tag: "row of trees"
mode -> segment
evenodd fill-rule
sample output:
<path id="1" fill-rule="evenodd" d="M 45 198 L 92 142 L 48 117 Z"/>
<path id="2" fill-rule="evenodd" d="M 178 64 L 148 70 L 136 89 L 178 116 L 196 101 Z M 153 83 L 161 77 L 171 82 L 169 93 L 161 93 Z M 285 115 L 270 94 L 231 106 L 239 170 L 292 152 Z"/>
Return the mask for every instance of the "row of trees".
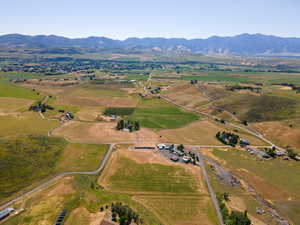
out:
<path id="1" fill-rule="evenodd" d="M 129 121 L 123 120 L 119 120 L 121 121 L 118 121 L 116 128 L 118 130 L 128 129 L 131 132 L 140 130 L 140 125 L 138 121 L 133 121 L 127 120 Z"/>
<path id="2" fill-rule="evenodd" d="M 133 222 L 136 224 L 143 224 L 143 221 L 138 214 L 133 211 L 130 207 L 126 205 L 122 205 L 121 201 L 117 203 L 112 203 L 111 207 L 112 219 L 115 222 L 119 222 L 120 225 L 129 225 Z"/>

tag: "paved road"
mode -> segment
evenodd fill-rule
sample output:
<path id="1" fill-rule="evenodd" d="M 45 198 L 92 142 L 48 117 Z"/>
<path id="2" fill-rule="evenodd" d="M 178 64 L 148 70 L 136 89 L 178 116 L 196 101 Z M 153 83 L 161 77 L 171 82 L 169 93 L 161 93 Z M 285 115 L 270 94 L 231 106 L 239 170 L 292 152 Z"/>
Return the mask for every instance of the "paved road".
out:
<path id="1" fill-rule="evenodd" d="M 198 164 L 201 168 L 203 172 L 204 177 L 208 188 L 209 193 L 211 197 L 213 205 L 217 213 L 217 215 L 220 225 L 224 225 L 222 214 L 219 206 L 218 201 L 216 197 L 216 195 L 214 191 L 210 182 L 208 174 L 206 168 L 205 163 L 203 159 L 201 154 L 198 152 L 196 152 L 197 155 L 199 159 L 199 163 Z"/>
<path id="2" fill-rule="evenodd" d="M 37 186 L 31 190 L 21 194 L 19 196 L 0 206 L 0 210 L 6 208 L 25 197 L 30 195 L 38 191 L 39 191 L 50 184 L 66 176 L 71 175 L 95 175 L 100 173 L 104 168 L 114 149 L 115 144 L 111 144 L 103 159 L 101 161 L 99 166 L 96 170 L 92 171 L 74 172 L 65 172 L 60 174 Z"/>

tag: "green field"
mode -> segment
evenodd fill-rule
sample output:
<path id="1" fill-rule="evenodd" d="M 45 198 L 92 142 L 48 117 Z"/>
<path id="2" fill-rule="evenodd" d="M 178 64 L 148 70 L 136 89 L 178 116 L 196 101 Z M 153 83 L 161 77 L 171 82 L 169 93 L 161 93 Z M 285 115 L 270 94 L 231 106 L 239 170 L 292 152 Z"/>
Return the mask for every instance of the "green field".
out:
<path id="1" fill-rule="evenodd" d="M 116 173 L 112 175 L 109 179 L 109 185 L 112 190 L 122 191 L 137 192 L 145 192 L 180 193 L 193 193 L 197 192 L 197 187 L 195 179 L 190 175 L 184 171 L 181 167 L 175 166 L 169 166 L 158 164 L 139 164 L 134 161 L 127 158 L 122 158 L 118 161 L 119 163 L 119 167 Z"/>
<path id="2" fill-rule="evenodd" d="M 129 117 L 130 120 L 139 121 L 143 127 L 150 128 L 158 129 L 169 128 L 178 128 L 197 120 L 199 117 L 194 114 L 182 111 L 176 107 L 170 104 L 164 102 L 163 100 L 151 98 L 152 99 L 142 99 L 140 104 L 137 107 L 133 115 Z"/>
<path id="3" fill-rule="evenodd" d="M 2 137 L 24 135 L 36 134 L 47 135 L 50 130 L 58 126 L 60 122 L 56 121 L 43 120 L 38 113 L 34 112 L 25 112 L 18 116 L 0 116 L 0 137 Z"/>
<path id="4" fill-rule="evenodd" d="M 57 171 L 65 172 L 66 171 L 89 171 L 96 170 L 100 164 L 100 162 L 103 157 L 105 153 L 108 149 L 108 145 L 85 144 L 72 143 L 68 143 L 68 144 L 64 150 L 56 170 Z"/>
<path id="5" fill-rule="evenodd" d="M 7 97 L 22 98 L 36 100 L 40 100 L 44 97 L 43 96 L 36 94 L 38 93 L 31 90 L 20 87 L 5 80 L 1 80 L 0 78 L 0 97 Z"/>
<path id="6" fill-rule="evenodd" d="M 60 138 L 51 138 L 43 136 L 24 136 L 13 140 L 0 141 L 0 160 L 1 170 L 2 172 L 0 178 L 0 194 L 1 198 L 7 197 L 38 180 L 43 178 L 53 172 L 57 164 L 57 162 L 66 144 L 64 140 Z"/>

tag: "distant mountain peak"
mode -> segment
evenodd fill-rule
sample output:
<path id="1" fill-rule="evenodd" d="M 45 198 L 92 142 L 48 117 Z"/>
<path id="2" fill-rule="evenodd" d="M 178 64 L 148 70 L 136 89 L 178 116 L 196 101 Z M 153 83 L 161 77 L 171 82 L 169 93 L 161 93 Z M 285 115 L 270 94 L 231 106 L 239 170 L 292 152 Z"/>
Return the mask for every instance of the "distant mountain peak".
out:
<path id="1" fill-rule="evenodd" d="M 256 34 L 243 33 L 235 36 L 229 37 L 213 36 L 206 39 L 194 39 L 176 38 L 148 37 L 140 38 L 132 37 L 123 41 L 111 39 L 106 37 L 99 37 L 93 36 L 86 38 L 74 38 L 74 39 L 53 35 L 38 35 L 34 36 L 18 34 L 9 34 L 0 36 L 0 48 L 57 48 L 62 47 L 66 48 L 71 47 L 76 47 L 86 49 L 117 49 L 127 51 L 131 49 L 137 50 L 170 51 L 179 51 L 192 53 L 215 54 L 248 55 L 246 56 L 281 54 L 300 54 L 300 38 L 284 38 L 275 36 L 256 33 Z"/>

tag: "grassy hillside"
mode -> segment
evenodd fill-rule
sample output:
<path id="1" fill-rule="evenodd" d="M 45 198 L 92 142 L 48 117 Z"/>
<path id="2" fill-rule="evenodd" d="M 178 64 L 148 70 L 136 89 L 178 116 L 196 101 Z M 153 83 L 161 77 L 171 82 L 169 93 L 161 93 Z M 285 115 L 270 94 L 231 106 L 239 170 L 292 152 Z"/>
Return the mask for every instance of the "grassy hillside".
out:
<path id="1" fill-rule="evenodd" d="M 36 134 L 47 135 L 48 131 L 56 127 L 59 123 L 60 122 L 56 121 L 43 120 L 37 113 L 33 112 L 25 112 L 20 115 L 16 116 L 0 116 L 0 137 L 6 136 L 27 135 Z"/>
<path id="2" fill-rule="evenodd" d="M 219 106 L 226 109 L 231 112 L 235 112 L 238 117 L 243 120 L 246 120 L 250 122 L 255 122 L 268 121 L 281 120 L 297 116 L 297 108 L 299 107 L 299 103 L 295 100 L 289 98 L 274 96 L 263 95 L 259 96 L 249 95 L 237 95 L 227 99 L 225 99 L 219 102 Z"/>
<path id="3" fill-rule="evenodd" d="M 38 93 L 31 90 L 20 87 L 8 82 L 9 81 L 1 80 L 0 78 L 0 97 L 6 97 L 23 98 L 35 100 L 39 100 L 42 99 L 42 96 L 37 94 Z"/>
<path id="4" fill-rule="evenodd" d="M 139 121 L 143 127 L 160 129 L 165 128 L 177 128 L 183 126 L 192 122 L 198 119 L 198 116 L 194 114 L 181 111 L 180 109 L 161 100 L 152 98 L 153 99 L 143 99 L 136 109 L 133 115 L 129 117 L 132 120 Z"/>
<path id="5" fill-rule="evenodd" d="M 0 165 L 1 169 L 0 184 L 0 194 L 1 198 L 6 197 L 33 183 L 33 182 L 46 176 L 53 172 L 60 156 L 66 144 L 64 140 L 59 138 L 53 138 L 42 136 L 23 136 L 13 140 L 0 140 Z"/>

